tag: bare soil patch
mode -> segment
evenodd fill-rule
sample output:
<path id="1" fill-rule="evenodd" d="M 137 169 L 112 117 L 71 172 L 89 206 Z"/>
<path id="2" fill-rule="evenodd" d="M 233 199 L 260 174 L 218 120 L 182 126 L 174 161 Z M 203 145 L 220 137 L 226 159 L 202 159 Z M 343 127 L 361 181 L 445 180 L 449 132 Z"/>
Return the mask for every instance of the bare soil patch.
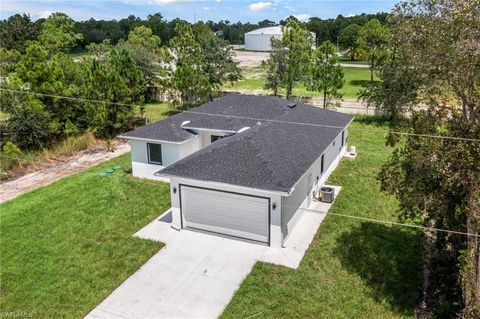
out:
<path id="1" fill-rule="evenodd" d="M 75 155 L 70 157 L 63 157 L 55 160 L 47 161 L 40 163 L 37 170 L 22 176 L 6 181 L 0 182 L 0 203 L 7 201 L 27 192 L 52 183 L 66 176 L 68 176 L 105 161 L 123 154 L 130 150 L 128 143 L 123 141 L 114 141 L 115 149 L 113 152 L 107 150 L 104 144 L 100 144 L 79 152 Z"/>

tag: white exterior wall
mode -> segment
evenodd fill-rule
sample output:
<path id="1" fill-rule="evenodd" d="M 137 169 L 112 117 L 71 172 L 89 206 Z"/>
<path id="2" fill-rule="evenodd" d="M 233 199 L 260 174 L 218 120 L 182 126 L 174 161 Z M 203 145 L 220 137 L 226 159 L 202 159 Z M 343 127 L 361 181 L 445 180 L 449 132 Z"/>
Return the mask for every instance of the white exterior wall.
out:
<path id="1" fill-rule="evenodd" d="M 280 248 L 282 243 L 281 220 L 281 195 L 276 193 L 249 188 L 225 184 L 210 182 L 176 178 L 171 177 L 170 180 L 170 188 L 172 212 L 172 227 L 181 231 L 182 225 L 182 217 L 180 211 L 180 193 L 179 184 L 208 188 L 208 189 L 233 192 L 243 194 L 265 197 L 270 199 L 270 246 Z M 273 207 L 275 203 L 276 208 L 274 211 Z M 185 225 L 185 221 L 183 219 L 183 225 Z"/>
<path id="2" fill-rule="evenodd" d="M 154 176 L 154 174 L 163 168 L 183 158 L 200 149 L 199 140 L 197 136 L 180 144 L 164 142 L 159 142 L 135 139 L 130 139 L 129 142 L 131 147 L 132 169 L 132 175 L 137 177 L 158 180 L 165 180 L 162 178 Z M 147 143 L 161 144 L 162 150 L 162 165 L 154 164 L 148 162 L 148 152 Z"/>
<path id="3" fill-rule="evenodd" d="M 313 197 L 312 191 L 316 193 L 325 182 L 336 167 L 345 153 L 347 148 L 348 128 L 345 128 L 345 143 L 342 148 L 341 140 L 343 136 L 341 132 L 330 145 L 326 149 L 324 153 L 324 171 L 322 175 L 321 170 L 321 155 L 317 160 L 297 184 L 290 195 L 282 197 L 282 228 L 284 239 L 286 238 L 293 228 L 301 215 L 303 211 L 298 208 L 307 208 L 309 202 L 307 196 L 309 196 L 312 201 Z M 308 185 L 308 177 L 310 173 L 312 177 L 312 186 Z"/>
<path id="4" fill-rule="evenodd" d="M 282 34 L 245 34 L 245 50 L 258 51 L 271 51 L 271 38 L 280 39 L 282 38 Z"/>

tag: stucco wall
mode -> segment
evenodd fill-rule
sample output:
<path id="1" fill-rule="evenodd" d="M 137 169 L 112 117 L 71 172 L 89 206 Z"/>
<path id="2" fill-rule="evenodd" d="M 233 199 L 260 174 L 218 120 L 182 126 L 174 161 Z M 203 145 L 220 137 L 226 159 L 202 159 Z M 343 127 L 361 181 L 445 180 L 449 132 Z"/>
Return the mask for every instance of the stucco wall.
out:
<path id="1" fill-rule="evenodd" d="M 285 238 L 286 238 L 295 225 L 302 212 L 299 208 L 307 208 L 309 203 L 307 197 L 308 195 L 312 201 L 313 199 L 312 192 L 317 192 L 321 186 L 325 184 L 326 181 L 337 165 L 346 150 L 347 146 L 348 129 L 345 129 L 345 135 L 344 137 L 345 143 L 342 148 L 342 136 L 341 132 L 327 148 L 324 153 L 324 171 L 322 175 L 321 170 L 321 157 L 315 162 L 311 168 L 302 178 L 293 191 L 289 196 L 282 197 L 282 231 Z M 308 185 L 308 177 L 310 173 L 312 177 L 312 185 Z"/>
<path id="2" fill-rule="evenodd" d="M 131 147 L 132 167 L 132 175 L 138 177 L 159 180 L 164 180 L 153 175 L 154 174 L 163 168 L 196 151 L 199 149 L 199 141 L 197 137 L 195 137 L 181 144 L 157 142 L 131 139 L 129 142 Z M 148 161 L 148 152 L 147 143 L 162 144 L 162 165 L 150 163 Z"/>

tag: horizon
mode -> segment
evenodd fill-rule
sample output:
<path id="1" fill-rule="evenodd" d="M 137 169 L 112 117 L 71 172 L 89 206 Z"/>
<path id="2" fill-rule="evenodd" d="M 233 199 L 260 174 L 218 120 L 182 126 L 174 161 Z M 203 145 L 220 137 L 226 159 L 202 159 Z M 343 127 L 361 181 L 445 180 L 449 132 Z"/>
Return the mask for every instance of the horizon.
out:
<path id="1" fill-rule="evenodd" d="M 63 12 L 76 21 L 85 21 L 90 19 L 101 20 L 120 20 L 131 15 L 144 19 L 149 15 L 160 12 L 165 19 L 170 20 L 178 18 L 191 22 L 212 20 L 213 21 L 227 20 L 231 22 L 254 23 L 267 19 L 277 23 L 281 20 L 293 15 L 301 21 L 306 21 L 310 18 L 315 17 L 323 19 L 336 18 L 339 14 L 347 17 L 363 14 L 373 14 L 381 12 L 390 12 L 398 1 L 360 0 L 341 1 L 337 0 L 300 1 L 284 0 L 245 1 L 217 0 L 104 0 L 85 1 L 62 0 L 15 1 L 7 0 L 2 2 L 0 10 L 0 16 L 2 20 L 16 14 L 29 14 L 33 21 L 47 17 L 54 12 Z"/>

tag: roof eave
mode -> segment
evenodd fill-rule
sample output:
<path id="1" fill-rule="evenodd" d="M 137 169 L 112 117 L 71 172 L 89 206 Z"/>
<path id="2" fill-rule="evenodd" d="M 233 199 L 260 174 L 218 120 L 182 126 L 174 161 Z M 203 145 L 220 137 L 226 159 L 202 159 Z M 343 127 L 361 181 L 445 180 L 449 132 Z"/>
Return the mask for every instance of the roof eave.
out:
<path id="1" fill-rule="evenodd" d="M 234 184 L 229 183 L 225 183 L 202 179 L 193 178 L 185 176 L 181 176 L 173 174 L 164 173 L 163 174 L 161 170 L 157 172 L 153 174 L 153 175 L 157 177 L 170 178 L 174 178 L 185 179 L 194 181 L 201 182 L 211 183 L 220 187 L 224 186 L 237 187 L 239 188 L 252 190 L 264 192 L 271 193 L 282 196 L 288 196 L 289 192 L 282 191 L 278 190 L 264 189 Z"/>

